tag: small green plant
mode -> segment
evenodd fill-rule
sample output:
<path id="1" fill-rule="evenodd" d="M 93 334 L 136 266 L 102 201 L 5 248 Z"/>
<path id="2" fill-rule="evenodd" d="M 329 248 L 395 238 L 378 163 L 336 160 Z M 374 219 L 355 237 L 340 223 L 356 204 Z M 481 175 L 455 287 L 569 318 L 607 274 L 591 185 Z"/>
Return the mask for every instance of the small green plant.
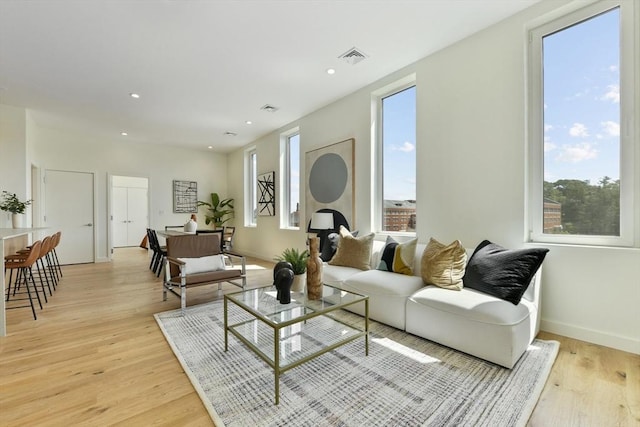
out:
<path id="1" fill-rule="evenodd" d="M 293 270 L 294 274 L 298 275 L 306 273 L 306 265 L 309 254 L 307 250 L 301 252 L 295 248 L 288 248 L 283 251 L 281 255 L 275 258 L 276 261 L 285 261 L 291 263 Z"/>
<path id="2" fill-rule="evenodd" d="M 211 193 L 211 202 L 199 201 L 197 202 L 197 206 L 207 206 L 208 212 L 205 216 L 205 223 L 208 225 L 213 222 L 216 228 L 219 228 L 234 217 L 234 199 L 232 198 L 220 200 L 218 193 Z"/>
<path id="3" fill-rule="evenodd" d="M 2 191 L 2 202 L 0 202 L 0 210 L 6 211 L 10 212 L 14 214 L 24 214 L 27 206 L 31 204 L 32 200 L 28 200 L 24 202 L 20 201 L 15 193 L 10 193 L 6 191 Z"/>

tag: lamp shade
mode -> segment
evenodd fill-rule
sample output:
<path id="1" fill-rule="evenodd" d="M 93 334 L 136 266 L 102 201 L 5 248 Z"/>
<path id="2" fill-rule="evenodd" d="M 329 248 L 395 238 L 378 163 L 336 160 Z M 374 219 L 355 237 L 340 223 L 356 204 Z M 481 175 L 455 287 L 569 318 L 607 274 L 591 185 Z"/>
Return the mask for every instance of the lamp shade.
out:
<path id="1" fill-rule="evenodd" d="M 333 213 L 321 212 L 316 212 L 312 214 L 310 228 L 318 230 L 334 229 Z"/>

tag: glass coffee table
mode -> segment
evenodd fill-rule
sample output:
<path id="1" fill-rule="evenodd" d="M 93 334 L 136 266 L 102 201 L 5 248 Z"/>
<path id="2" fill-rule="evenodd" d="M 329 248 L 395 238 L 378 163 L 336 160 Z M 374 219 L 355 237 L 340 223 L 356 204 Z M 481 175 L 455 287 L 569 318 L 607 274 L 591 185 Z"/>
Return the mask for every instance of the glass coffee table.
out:
<path id="1" fill-rule="evenodd" d="M 276 298 L 276 289 L 272 286 L 248 290 L 224 295 L 224 313 L 225 351 L 228 351 L 228 333 L 230 332 L 261 358 L 275 371 L 275 405 L 279 404 L 279 380 L 280 374 L 311 360 L 320 355 L 361 337 L 365 338 L 365 355 L 368 355 L 369 337 L 368 296 L 345 291 L 328 285 L 323 285 L 322 298 L 317 300 L 310 300 L 305 293 L 291 293 L 291 304 L 280 304 Z M 353 322 L 337 318 L 337 311 L 354 304 L 364 304 L 364 317 L 352 316 Z"/>

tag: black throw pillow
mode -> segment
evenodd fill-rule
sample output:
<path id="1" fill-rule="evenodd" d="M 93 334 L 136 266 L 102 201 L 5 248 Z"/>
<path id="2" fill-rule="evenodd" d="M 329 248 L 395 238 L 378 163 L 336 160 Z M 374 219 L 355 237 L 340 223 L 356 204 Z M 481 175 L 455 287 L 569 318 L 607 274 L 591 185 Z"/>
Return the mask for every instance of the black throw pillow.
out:
<path id="1" fill-rule="evenodd" d="M 468 287 L 510 302 L 515 305 L 519 304 L 522 297 L 549 250 L 545 248 L 529 248 L 513 250 L 506 249 L 485 239 L 478 245 L 467 264 L 463 281 L 464 287 Z"/>

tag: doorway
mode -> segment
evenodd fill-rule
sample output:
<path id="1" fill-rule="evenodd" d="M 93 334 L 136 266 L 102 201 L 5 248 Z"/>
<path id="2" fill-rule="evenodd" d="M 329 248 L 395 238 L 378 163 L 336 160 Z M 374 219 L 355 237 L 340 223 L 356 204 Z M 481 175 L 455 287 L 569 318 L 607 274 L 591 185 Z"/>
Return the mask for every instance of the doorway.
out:
<path id="1" fill-rule="evenodd" d="M 148 207 L 148 178 L 142 177 L 120 176 L 113 175 L 111 178 L 111 220 L 112 246 L 113 248 L 138 246 L 146 234 L 146 230 L 149 224 Z"/>
<path id="2" fill-rule="evenodd" d="M 66 264 L 91 263 L 95 262 L 94 173 L 53 170 L 46 170 L 43 180 L 45 193 L 43 222 L 51 234 L 61 230 L 62 235 L 60 243 L 56 250 L 61 263 Z"/>

